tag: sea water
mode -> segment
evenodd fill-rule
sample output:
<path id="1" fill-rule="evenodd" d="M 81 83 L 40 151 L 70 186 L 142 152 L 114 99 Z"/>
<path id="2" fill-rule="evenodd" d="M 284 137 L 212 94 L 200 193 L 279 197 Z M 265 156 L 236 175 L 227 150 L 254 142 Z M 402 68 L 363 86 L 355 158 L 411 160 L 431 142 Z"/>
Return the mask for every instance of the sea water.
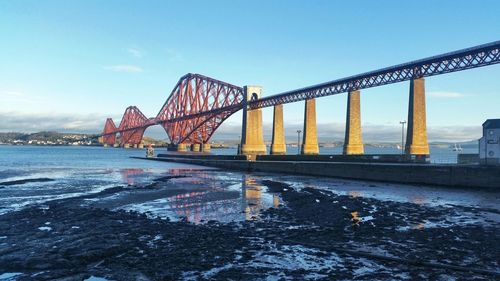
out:
<path id="1" fill-rule="evenodd" d="M 32 182 L 18 185 L 0 186 L 0 214 L 2 214 L 36 204 L 41 205 L 50 200 L 74 197 L 91 193 L 96 193 L 115 186 L 128 186 L 132 188 L 140 188 L 149 184 L 159 177 L 187 174 L 188 178 L 172 180 L 171 188 L 182 190 L 174 196 L 157 198 L 135 204 L 126 205 L 125 209 L 143 212 L 150 212 L 161 217 L 176 219 L 183 217 L 194 222 L 213 220 L 226 221 L 252 219 L 257 218 L 261 210 L 280 204 L 279 199 L 258 182 L 264 179 L 284 182 L 298 189 L 309 187 L 328 190 L 341 195 L 370 197 L 390 201 L 412 202 L 434 205 L 451 204 L 498 207 L 498 199 L 487 193 L 474 190 L 370 182 L 267 173 L 247 173 L 235 171 L 226 171 L 200 166 L 169 162 L 149 161 L 131 158 L 133 156 L 145 156 L 145 149 L 131 149 L 73 146 L 14 146 L 0 145 L 0 183 L 18 180 L 44 178 L 54 179 L 47 182 Z M 231 154 L 231 149 L 214 149 L 211 153 L 222 154 Z M 374 151 L 367 147 L 367 153 L 389 153 L 380 148 Z M 434 155 L 450 155 L 448 149 Z M 156 149 L 155 153 L 169 153 L 164 149 Z M 322 153 L 336 152 L 335 148 Z"/>

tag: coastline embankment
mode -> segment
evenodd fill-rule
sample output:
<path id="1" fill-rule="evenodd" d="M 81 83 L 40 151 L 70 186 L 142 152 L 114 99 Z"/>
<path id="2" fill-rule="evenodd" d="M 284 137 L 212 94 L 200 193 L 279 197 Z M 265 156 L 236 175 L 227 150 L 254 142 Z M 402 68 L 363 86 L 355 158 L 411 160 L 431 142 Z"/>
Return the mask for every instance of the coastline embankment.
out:
<path id="1" fill-rule="evenodd" d="M 451 164 L 392 163 L 386 162 L 343 162 L 321 161 L 292 161 L 285 158 L 276 161 L 271 158 L 264 160 L 248 161 L 245 156 L 202 155 L 186 154 L 159 154 L 158 157 L 148 158 L 134 157 L 136 158 L 159 161 L 186 163 L 227 169 L 247 171 L 270 172 L 344 178 L 350 179 L 399 183 L 408 184 L 418 184 L 474 188 L 491 188 L 496 189 L 500 188 L 500 166 L 465 165 Z"/>

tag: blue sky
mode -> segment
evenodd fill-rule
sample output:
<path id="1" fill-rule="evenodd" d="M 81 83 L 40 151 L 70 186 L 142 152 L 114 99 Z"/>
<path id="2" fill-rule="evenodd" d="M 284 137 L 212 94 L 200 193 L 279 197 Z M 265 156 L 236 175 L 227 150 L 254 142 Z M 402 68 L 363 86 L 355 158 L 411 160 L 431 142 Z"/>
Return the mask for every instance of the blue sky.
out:
<path id="1" fill-rule="evenodd" d="M 125 107 L 136 104 L 149 118 L 155 116 L 179 78 L 187 72 L 199 73 L 238 85 L 255 84 L 264 86 L 265 96 L 450 51 L 500 40 L 500 1 L 197 1 L 45 1 L 1 0 L 0 8 L 0 131 L 35 131 L 46 129 L 93 132 L 101 131 L 106 117 L 111 116 L 118 124 Z M 480 124 L 487 118 L 500 118 L 500 64 L 488 67 L 434 77 L 426 79 L 428 124 L 430 140 L 460 140 L 480 138 Z M 400 120 L 406 119 L 409 82 L 361 91 L 362 121 L 366 140 L 398 138 Z M 346 94 L 321 99 L 317 103 L 317 118 L 320 128 L 320 139 L 341 139 L 345 120 Z M 302 124 L 303 102 L 284 106 L 287 134 L 293 134 Z M 241 114 L 235 114 L 221 127 L 219 137 L 239 134 Z M 264 109 L 264 121 L 268 131 L 272 117 L 272 109 Z M 150 128 L 147 132 L 155 136 L 166 137 L 160 128 Z"/>

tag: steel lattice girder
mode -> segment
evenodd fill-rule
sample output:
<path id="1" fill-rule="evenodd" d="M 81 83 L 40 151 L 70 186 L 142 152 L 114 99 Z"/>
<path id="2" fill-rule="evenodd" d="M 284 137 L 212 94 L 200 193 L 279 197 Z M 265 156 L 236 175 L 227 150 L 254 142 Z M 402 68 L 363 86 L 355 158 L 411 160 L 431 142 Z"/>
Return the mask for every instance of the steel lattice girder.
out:
<path id="1" fill-rule="evenodd" d="M 496 41 L 491 43 L 423 59 L 349 77 L 304 88 L 295 90 L 249 102 L 250 108 L 259 108 L 300 101 L 313 98 L 321 97 L 362 89 L 396 83 L 413 79 L 432 76 L 495 64 L 500 62 L 500 41 Z"/>
<path id="2" fill-rule="evenodd" d="M 103 143 L 110 145 L 114 145 L 116 141 L 116 134 L 117 128 L 112 118 L 107 118 L 104 129 L 102 134 L 103 138 Z"/>
<path id="3" fill-rule="evenodd" d="M 106 130 L 107 122 L 102 136 L 108 136 L 119 131 L 122 136 L 122 145 L 128 140 L 136 142 L 141 139 L 145 129 L 149 126 L 160 123 L 166 131 L 171 141 L 176 144 L 184 142 L 197 143 L 206 143 L 223 121 L 235 112 L 246 106 L 253 108 L 259 108 L 300 101 L 312 98 L 322 97 L 351 91 L 406 81 L 413 79 L 437 75 L 500 63 L 500 41 L 440 55 L 357 75 L 287 92 L 248 102 L 243 99 L 243 89 L 239 87 L 217 80 L 197 74 L 187 74 L 181 78 L 158 114 L 156 118 L 147 119 L 136 107 L 128 107 L 119 126 L 113 133 L 112 127 Z"/>
<path id="4" fill-rule="evenodd" d="M 189 73 L 181 78 L 158 114 L 156 118 L 156 122 L 160 123 L 164 128 L 172 143 L 206 143 L 223 121 L 239 109 L 243 99 L 243 88 L 197 74 Z M 225 108 L 236 105 L 232 110 L 225 110 L 218 113 L 218 108 Z"/>
<path id="5" fill-rule="evenodd" d="M 427 58 L 349 77 L 308 87 L 290 91 L 246 103 L 244 100 L 242 104 L 228 106 L 206 112 L 200 112 L 195 114 L 178 117 L 170 120 L 172 122 L 191 119 L 195 117 L 210 116 L 216 113 L 228 111 L 236 111 L 247 105 L 252 108 L 259 108 L 301 101 L 312 98 L 322 97 L 351 91 L 390 84 L 406 81 L 413 79 L 432 76 L 470 69 L 500 63 L 500 40 L 495 42 Z"/>
<path id="6" fill-rule="evenodd" d="M 118 128 L 120 134 L 121 140 L 121 145 L 130 144 L 139 144 L 142 140 L 143 135 L 146 128 L 154 123 L 150 124 L 149 119 L 135 106 L 131 106 L 126 109 L 122 119 Z"/>

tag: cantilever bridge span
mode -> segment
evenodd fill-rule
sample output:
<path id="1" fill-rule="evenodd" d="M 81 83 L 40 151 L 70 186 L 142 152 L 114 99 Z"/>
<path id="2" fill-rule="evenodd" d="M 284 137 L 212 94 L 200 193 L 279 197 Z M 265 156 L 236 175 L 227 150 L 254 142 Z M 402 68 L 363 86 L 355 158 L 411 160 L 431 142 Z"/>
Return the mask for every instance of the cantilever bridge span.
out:
<path id="1" fill-rule="evenodd" d="M 231 115 L 241 108 L 243 97 L 243 88 L 198 74 L 188 74 L 182 76 L 155 118 L 148 118 L 135 106 L 131 106 L 126 109 L 118 128 L 111 118 L 107 118 L 102 136 L 102 142 L 109 145 L 114 145 L 118 140 L 121 146 L 137 145 L 141 143 L 144 131 L 150 126 L 159 124 L 163 127 L 172 143 L 177 144 L 187 143 L 198 144 L 207 143 L 218 127 Z M 119 139 L 115 135 L 119 133 Z"/>
<path id="2" fill-rule="evenodd" d="M 315 118 L 310 118 L 315 106 L 313 102 L 315 98 L 348 92 L 348 114 L 346 122 L 346 143 L 352 140 L 353 135 L 357 142 L 361 141 L 359 122 L 359 98 L 359 90 L 374 87 L 406 81 L 410 81 L 410 99 L 407 141 L 407 152 L 409 151 L 408 142 L 411 138 L 426 139 L 416 146 L 427 145 L 427 138 L 425 128 L 425 94 L 423 78 L 443 74 L 496 64 L 500 62 L 500 40 L 490 43 L 368 72 L 263 98 L 256 94 L 246 92 L 244 88 L 198 74 L 188 74 L 181 77 L 156 117 L 148 118 L 135 106 L 127 107 L 118 128 L 111 119 L 107 119 L 102 135 L 103 144 L 113 145 L 119 140 L 120 146 L 137 145 L 141 142 L 145 129 L 150 126 L 158 124 L 164 128 L 171 142 L 176 145 L 189 144 L 204 144 L 208 142 L 215 131 L 227 118 L 240 109 L 244 109 L 242 140 L 242 148 L 246 144 L 250 152 L 262 152 L 263 143 L 261 133 L 257 133 L 255 139 L 255 129 L 261 130 L 261 126 L 248 123 L 261 122 L 261 115 L 251 115 L 261 108 L 275 106 L 275 115 L 273 135 L 273 145 L 276 140 L 284 142 L 280 131 L 280 105 L 306 100 L 305 119 L 314 123 L 312 132 L 304 123 L 304 132 L 310 131 L 315 134 Z M 304 133 L 303 145 L 309 145 L 307 140 Z M 427 154 L 425 149 L 421 150 L 415 154 Z M 360 150 L 354 149 L 357 155 Z M 418 120 L 415 124 L 411 120 Z M 358 116 L 349 116 L 350 113 Z M 119 134 L 118 140 L 115 134 Z M 353 146 L 359 146 L 358 142 Z"/>

